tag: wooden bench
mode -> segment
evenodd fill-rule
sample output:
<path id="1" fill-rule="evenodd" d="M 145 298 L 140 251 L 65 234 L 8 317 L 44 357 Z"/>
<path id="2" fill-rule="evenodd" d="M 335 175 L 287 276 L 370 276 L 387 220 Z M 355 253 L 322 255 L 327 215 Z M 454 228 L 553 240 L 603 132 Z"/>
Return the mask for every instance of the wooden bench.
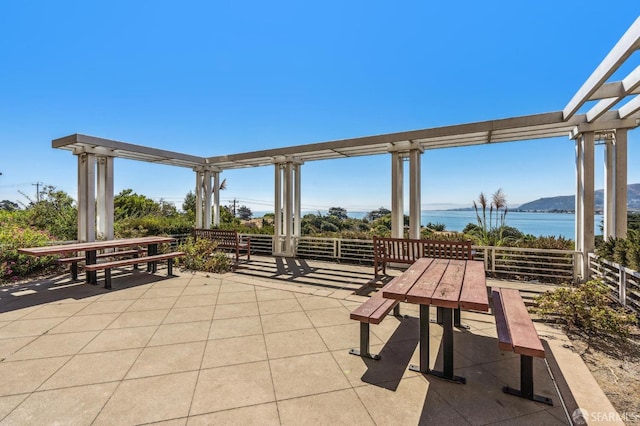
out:
<path id="1" fill-rule="evenodd" d="M 392 263 L 412 264 L 418 259 L 424 257 L 468 260 L 472 260 L 471 241 L 449 241 L 393 238 L 383 238 L 373 236 L 374 265 L 374 273 L 376 278 L 380 275 L 377 273 L 381 270 L 386 275 L 386 263 Z"/>
<path id="2" fill-rule="evenodd" d="M 378 291 L 350 314 L 350 318 L 356 320 L 360 321 L 360 349 L 350 349 L 349 353 L 355 355 L 376 360 L 382 357 L 378 354 L 371 354 L 369 349 L 370 341 L 369 324 L 379 324 L 393 308 L 395 316 L 400 317 L 400 300 L 387 299 L 382 296 L 382 291 Z"/>
<path id="3" fill-rule="evenodd" d="M 131 265 L 135 265 L 146 262 L 155 262 L 167 260 L 167 276 L 172 276 L 173 264 L 173 259 L 177 257 L 184 256 L 185 252 L 172 252 L 170 253 L 160 254 L 130 259 L 125 259 L 107 262 L 85 265 L 85 271 L 92 271 L 105 270 L 105 283 L 104 288 L 111 289 L 111 269 Z"/>
<path id="4" fill-rule="evenodd" d="M 96 259 L 118 257 L 123 257 L 132 256 L 134 259 L 145 253 L 145 250 L 141 249 L 132 249 L 130 250 L 125 250 L 117 251 L 106 253 L 101 253 L 96 255 Z M 71 264 L 70 269 L 73 281 L 77 280 L 78 274 L 78 263 L 85 261 L 85 256 L 74 256 L 72 257 L 66 257 L 57 259 L 57 262 L 61 264 Z M 133 266 L 137 268 L 137 263 Z"/>
<path id="5" fill-rule="evenodd" d="M 236 264 L 239 263 L 240 251 L 246 251 L 247 256 L 247 260 L 250 260 L 250 253 L 251 249 L 250 244 L 250 238 L 241 238 L 237 232 L 233 230 L 209 229 L 196 229 L 193 230 L 194 241 L 199 238 L 203 238 L 214 241 L 218 244 L 218 248 L 232 250 L 235 254 Z"/>
<path id="6" fill-rule="evenodd" d="M 508 386 L 503 386 L 503 392 L 549 405 L 553 405 L 551 398 L 535 395 L 533 387 L 533 357 L 544 358 L 546 353 L 520 294 L 517 289 L 502 289 L 492 290 L 493 307 L 500 349 L 504 351 L 512 351 L 520 355 L 520 390 L 515 389 Z"/>

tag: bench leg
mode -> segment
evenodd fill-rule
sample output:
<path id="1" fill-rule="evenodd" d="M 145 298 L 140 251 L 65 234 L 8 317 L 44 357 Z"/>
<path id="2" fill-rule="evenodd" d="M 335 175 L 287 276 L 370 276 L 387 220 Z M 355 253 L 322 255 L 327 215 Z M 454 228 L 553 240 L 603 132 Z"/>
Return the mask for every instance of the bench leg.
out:
<path id="1" fill-rule="evenodd" d="M 394 307 L 394 311 L 393 315 L 397 317 L 402 317 L 402 316 L 400 312 L 400 303 L 399 303 Z"/>
<path id="2" fill-rule="evenodd" d="M 71 265 L 71 277 L 73 281 L 76 281 L 78 278 L 78 266 L 77 262 L 72 262 Z"/>
<path id="3" fill-rule="evenodd" d="M 369 323 L 361 322 L 360 325 L 360 349 L 350 349 L 349 354 L 356 355 L 365 358 L 376 360 L 382 359 L 379 354 L 371 354 L 369 351 L 369 327 Z"/>
<path id="4" fill-rule="evenodd" d="M 465 329 L 467 330 L 471 328 L 467 325 L 463 325 L 461 322 L 461 309 L 457 308 L 454 311 L 454 327 L 459 328 Z"/>
<path id="5" fill-rule="evenodd" d="M 436 310 L 436 323 L 439 324 L 443 324 L 443 320 L 442 313 L 443 308 L 441 307 L 437 307 Z"/>
<path id="6" fill-rule="evenodd" d="M 167 262 L 167 270 L 168 268 L 167 276 L 173 276 L 173 258 L 169 258 Z"/>
<path id="7" fill-rule="evenodd" d="M 138 270 L 139 268 L 138 264 L 136 262 L 133 266 L 134 271 L 135 270 Z M 133 258 L 137 259 L 139 256 L 136 252 L 133 256 Z"/>
<path id="8" fill-rule="evenodd" d="M 534 394 L 533 387 L 533 357 L 525 355 L 521 355 L 520 360 L 521 380 L 521 390 L 514 389 L 508 386 L 503 386 L 503 392 L 512 395 L 520 397 L 553 406 L 553 403 L 551 398 L 541 396 Z"/>
<path id="9" fill-rule="evenodd" d="M 112 269 L 109 268 L 105 269 L 105 281 L 104 288 L 107 289 L 111 289 L 111 270 Z"/>

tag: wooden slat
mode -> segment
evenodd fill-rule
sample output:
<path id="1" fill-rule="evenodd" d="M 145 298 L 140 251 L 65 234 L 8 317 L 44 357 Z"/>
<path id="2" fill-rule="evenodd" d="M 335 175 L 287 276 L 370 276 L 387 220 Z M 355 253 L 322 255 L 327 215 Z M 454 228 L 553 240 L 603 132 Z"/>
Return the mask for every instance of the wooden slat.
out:
<path id="1" fill-rule="evenodd" d="M 431 305 L 449 308 L 459 308 L 459 298 L 462 287 L 466 262 L 462 260 L 450 260 L 448 266 L 443 275 L 431 298 Z"/>
<path id="2" fill-rule="evenodd" d="M 427 258 L 422 258 L 413 263 L 403 274 L 395 278 L 383 288 L 383 294 L 385 298 L 394 299 L 403 301 L 407 298 L 407 293 L 433 261 L 433 259 Z"/>
<path id="3" fill-rule="evenodd" d="M 514 289 L 501 289 L 501 296 L 503 307 L 513 346 L 514 352 L 525 355 L 540 357 L 545 357 L 545 352 L 525 305 L 518 290 Z"/>
<path id="4" fill-rule="evenodd" d="M 367 323 L 369 319 L 383 304 L 386 301 L 395 302 L 392 300 L 383 298 L 382 294 L 381 292 L 377 292 L 361 305 L 351 312 L 350 317 L 352 319 Z"/>
<path id="5" fill-rule="evenodd" d="M 417 281 L 407 294 L 406 301 L 410 303 L 425 304 L 431 304 L 431 299 L 434 291 L 438 285 L 448 265 L 449 261 L 445 259 L 434 259 L 427 269 Z"/>
<path id="6" fill-rule="evenodd" d="M 484 264 L 482 261 L 475 261 L 467 260 L 466 265 L 462 290 L 460 296 L 460 308 L 466 310 L 489 311 Z"/>
<path id="7" fill-rule="evenodd" d="M 370 316 L 369 321 L 372 324 L 379 324 L 386 316 L 399 302 L 398 300 L 388 299 L 382 298 L 383 302 L 375 312 Z"/>
<path id="8" fill-rule="evenodd" d="M 106 253 L 97 254 L 95 258 L 104 258 L 111 257 L 126 256 L 136 254 L 142 254 L 146 252 L 143 250 L 139 250 L 135 249 L 133 250 L 125 250 Z M 67 263 L 80 262 L 85 260 L 85 256 L 78 256 L 76 257 L 70 257 L 57 259 L 57 262 L 62 263 Z"/>
<path id="9" fill-rule="evenodd" d="M 499 348 L 503 351 L 507 351 L 509 352 L 513 351 L 513 347 L 503 308 L 500 289 L 496 289 L 492 291 L 493 308 L 499 343 Z"/>

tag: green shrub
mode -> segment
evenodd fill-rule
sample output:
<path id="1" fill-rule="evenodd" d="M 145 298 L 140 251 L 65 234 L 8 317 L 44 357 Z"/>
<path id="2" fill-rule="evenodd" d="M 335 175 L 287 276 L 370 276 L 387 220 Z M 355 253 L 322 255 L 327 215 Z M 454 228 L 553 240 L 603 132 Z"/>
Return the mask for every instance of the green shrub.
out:
<path id="1" fill-rule="evenodd" d="M 588 337 L 615 337 L 623 340 L 627 338 L 631 331 L 631 326 L 637 323 L 637 317 L 620 306 L 616 306 L 609 296 L 610 292 L 606 285 L 597 280 L 591 280 L 577 287 L 571 288 L 560 288 L 537 297 L 537 307 L 533 310 L 544 318 L 557 320 L 565 325 L 569 331 L 585 333 Z"/>
<path id="2" fill-rule="evenodd" d="M 180 245 L 179 250 L 185 252 L 185 256 L 177 260 L 177 265 L 186 270 L 216 273 L 222 273 L 230 271 L 233 265 L 233 261 L 225 253 L 217 251 L 217 243 L 213 241 L 201 238 L 196 241 L 189 237 L 186 242 Z"/>
<path id="3" fill-rule="evenodd" d="M 51 235 L 46 232 L 21 224 L 14 214 L 8 212 L 0 211 L 0 281 L 4 282 L 9 281 L 14 281 L 33 273 L 38 273 L 57 266 L 54 262 L 55 257 L 49 256 L 37 257 L 19 254 L 17 249 L 27 247 L 35 247 L 48 245 L 53 239 Z"/>
<path id="4" fill-rule="evenodd" d="M 169 235 L 186 234 L 191 233 L 193 226 L 193 222 L 184 217 L 169 217 L 151 215 L 142 217 L 130 217 L 117 221 L 114 226 L 114 232 L 117 238 L 122 238 L 135 237 L 151 235 Z"/>

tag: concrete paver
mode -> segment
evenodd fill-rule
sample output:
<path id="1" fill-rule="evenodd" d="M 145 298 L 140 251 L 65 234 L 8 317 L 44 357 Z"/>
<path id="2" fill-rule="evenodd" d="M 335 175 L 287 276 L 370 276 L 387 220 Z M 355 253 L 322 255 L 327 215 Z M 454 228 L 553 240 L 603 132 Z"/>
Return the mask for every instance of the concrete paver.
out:
<path id="1" fill-rule="evenodd" d="M 365 300 L 362 286 L 374 281 L 371 267 L 256 256 L 232 273 L 207 275 L 178 272 L 172 279 L 139 271 L 114 275 L 113 291 L 81 283 L 68 283 L 66 276 L 19 286 L 19 290 L 4 292 L 0 305 L 0 424 L 128 424 L 153 423 L 171 425 L 226 424 L 417 424 L 569 424 L 545 361 L 535 360 L 536 393 L 551 396 L 557 403 L 552 407 L 506 395 L 501 390 L 503 385 L 519 386 L 519 356 L 498 350 L 493 317 L 488 313 L 463 312 L 463 321 L 470 329 L 454 331 L 454 355 L 456 374 L 467 376 L 467 385 L 455 384 L 408 370 L 408 365 L 419 360 L 417 306 L 401 304 L 403 319 L 389 315 L 381 324 L 370 326 L 371 351 L 383 355 L 379 362 L 350 355 L 347 350 L 359 346 L 359 323 L 349 319 L 349 312 Z M 582 408 L 599 412 L 613 409 L 578 356 L 565 347 L 566 335 L 554 328 L 536 323 L 540 336 L 549 343 L 550 354 L 565 376 L 565 392 Z M 441 365 L 441 327 L 432 323 L 430 341 L 431 367 Z"/>

